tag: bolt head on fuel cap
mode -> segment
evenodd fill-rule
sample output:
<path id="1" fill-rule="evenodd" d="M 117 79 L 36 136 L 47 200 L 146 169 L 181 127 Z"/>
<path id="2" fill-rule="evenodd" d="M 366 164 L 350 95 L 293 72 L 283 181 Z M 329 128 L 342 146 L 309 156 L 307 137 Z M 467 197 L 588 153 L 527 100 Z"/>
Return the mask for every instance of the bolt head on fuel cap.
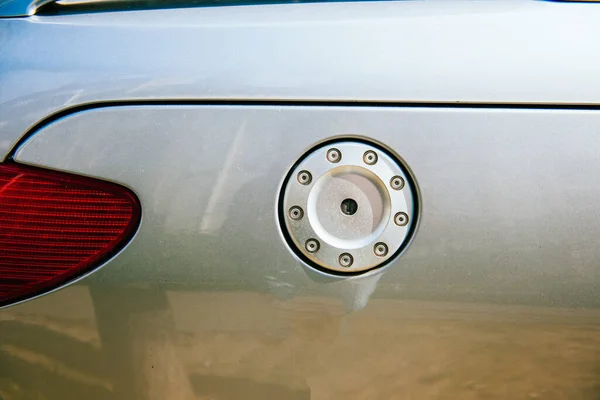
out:
<path id="1" fill-rule="evenodd" d="M 280 202 L 280 220 L 286 239 L 298 256 L 310 265 L 320 270 L 343 274 L 364 272 L 384 265 L 399 255 L 409 241 L 415 229 L 417 217 L 416 186 L 406 167 L 393 153 L 377 144 L 362 140 L 333 140 L 318 146 L 304 154 L 289 173 L 282 188 Z M 299 212 L 290 214 L 289 210 L 302 210 L 302 217 L 298 218 Z M 315 241 L 319 244 L 317 248 L 305 244 Z M 298 179 L 299 175 L 310 179 Z"/>

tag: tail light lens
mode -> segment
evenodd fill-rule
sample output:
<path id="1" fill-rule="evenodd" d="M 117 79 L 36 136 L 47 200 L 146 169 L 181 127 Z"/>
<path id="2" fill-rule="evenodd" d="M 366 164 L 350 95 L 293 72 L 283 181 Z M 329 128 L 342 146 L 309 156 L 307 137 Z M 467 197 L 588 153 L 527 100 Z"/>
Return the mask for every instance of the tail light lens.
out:
<path id="1" fill-rule="evenodd" d="M 90 178 L 9 163 L 0 165 L 0 306 L 22 300 L 54 289 L 92 270 L 118 252 L 134 234 L 140 222 L 140 205 L 138 199 L 130 190 L 118 185 Z"/>

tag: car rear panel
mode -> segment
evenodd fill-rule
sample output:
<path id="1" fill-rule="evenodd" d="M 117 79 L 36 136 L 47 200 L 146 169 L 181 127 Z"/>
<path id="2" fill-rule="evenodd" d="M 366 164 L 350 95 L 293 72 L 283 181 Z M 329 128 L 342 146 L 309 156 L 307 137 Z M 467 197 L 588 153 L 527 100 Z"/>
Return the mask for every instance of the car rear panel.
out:
<path id="1" fill-rule="evenodd" d="M 57 291 L 0 311 L 0 398 L 12 399 L 292 399 L 597 398 L 600 360 L 599 312 L 600 154 L 596 39 L 598 6 L 519 1 L 501 2 L 409 2 L 295 5 L 144 11 L 127 13 L 76 15 L 5 20 L 1 82 L 0 149 L 7 161 L 107 180 L 132 189 L 142 205 L 141 225 L 133 239 L 119 254 L 95 272 Z M 304 151 L 327 138 L 358 136 L 381 142 L 398 153 L 414 175 L 420 198 L 420 225 L 409 249 L 383 272 L 345 279 L 330 278 L 309 268 L 296 258 L 283 238 L 275 210 L 284 177 Z"/>

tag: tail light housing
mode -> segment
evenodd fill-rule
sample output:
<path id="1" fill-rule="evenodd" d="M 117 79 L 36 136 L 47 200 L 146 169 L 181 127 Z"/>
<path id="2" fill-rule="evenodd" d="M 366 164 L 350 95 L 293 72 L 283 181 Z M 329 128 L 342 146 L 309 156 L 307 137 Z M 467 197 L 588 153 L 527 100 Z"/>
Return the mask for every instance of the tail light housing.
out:
<path id="1" fill-rule="evenodd" d="M 128 189 L 119 185 L 95 179 L 11 163 L 0 164 L 0 307 L 53 290 L 91 271 L 116 254 L 131 238 L 139 226 L 141 210 L 137 197 Z"/>

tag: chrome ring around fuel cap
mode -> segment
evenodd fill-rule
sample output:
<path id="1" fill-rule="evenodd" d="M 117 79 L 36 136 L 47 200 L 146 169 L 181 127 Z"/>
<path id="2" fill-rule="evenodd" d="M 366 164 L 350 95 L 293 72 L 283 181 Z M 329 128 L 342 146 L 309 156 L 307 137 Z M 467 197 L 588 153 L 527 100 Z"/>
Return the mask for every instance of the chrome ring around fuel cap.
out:
<path id="1" fill-rule="evenodd" d="M 378 145 L 362 140 L 345 139 L 332 141 L 308 151 L 293 168 L 285 181 L 280 196 L 280 219 L 284 233 L 294 251 L 304 260 L 316 268 L 344 274 L 354 274 L 374 269 L 387 263 L 398 255 L 409 241 L 417 222 L 417 191 L 413 180 L 399 159 Z"/>

